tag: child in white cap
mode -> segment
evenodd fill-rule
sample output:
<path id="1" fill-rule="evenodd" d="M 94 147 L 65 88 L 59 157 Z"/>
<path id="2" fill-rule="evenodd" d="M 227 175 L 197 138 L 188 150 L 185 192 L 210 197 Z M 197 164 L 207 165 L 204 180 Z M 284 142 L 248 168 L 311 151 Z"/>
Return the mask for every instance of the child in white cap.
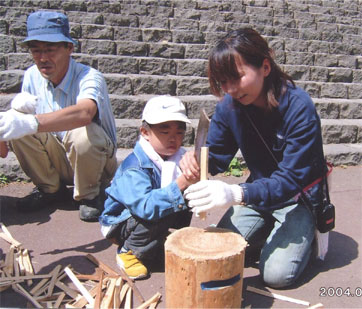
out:
<path id="1" fill-rule="evenodd" d="M 186 123 L 190 123 L 183 104 L 178 98 L 167 96 L 157 96 L 148 101 L 143 112 L 139 138 L 132 153 L 122 162 L 115 175 L 111 185 L 106 190 L 107 198 L 105 202 L 105 209 L 99 219 L 102 232 L 105 237 L 118 245 L 117 256 L 117 263 L 132 279 L 139 279 L 148 276 L 148 271 L 144 261 L 152 259 L 162 258 L 164 242 L 170 228 L 181 228 L 190 224 L 192 214 L 189 210 L 183 197 L 183 191 L 191 184 L 182 173 L 178 164 L 185 150 L 181 147 L 186 129 Z"/>

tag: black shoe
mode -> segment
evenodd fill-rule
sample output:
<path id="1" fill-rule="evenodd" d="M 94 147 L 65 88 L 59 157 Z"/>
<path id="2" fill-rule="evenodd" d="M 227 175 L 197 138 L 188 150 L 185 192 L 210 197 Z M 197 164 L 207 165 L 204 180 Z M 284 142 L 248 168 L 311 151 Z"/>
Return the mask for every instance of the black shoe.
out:
<path id="1" fill-rule="evenodd" d="M 44 208 L 50 205 L 55 203 L 73 201 L 72 196 L 70 192 L 65 185 L 61 185 L 60 189 L 54 193 L 45 193 L 40 189 L 36 187 L 33 189 L 32 193 L 18 201 L 16 204 L 18 211 L 25 212 L 30 212 L 39 210 Z"/>
<path id="2" fill-rule="evenodd" d="M 89 222 L 94 222 L 98 221 L 98 217 L 100 216 L 104 208 L 104 200 L 100 195 L 91 200 L 84 199 L 79 201 L 79 216 L 82 221 Z"/>

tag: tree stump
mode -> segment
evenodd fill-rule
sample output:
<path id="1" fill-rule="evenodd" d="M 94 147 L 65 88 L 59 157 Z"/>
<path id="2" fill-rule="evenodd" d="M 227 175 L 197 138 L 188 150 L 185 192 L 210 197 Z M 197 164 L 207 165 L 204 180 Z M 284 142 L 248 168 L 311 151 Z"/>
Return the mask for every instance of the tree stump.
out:
<path id="1" fill-rule="evenodd" d="M 171 234 L 167 239 L 165 243 L 165 282 L 166 308 L 240 308 L 242 299 L 242 286 L 244 263 L 244 254 L 247 243 L 242 236 L 227 229 L 215 228 L 211 228 L 203 229 L 191 227 L 186 227 Z"/>

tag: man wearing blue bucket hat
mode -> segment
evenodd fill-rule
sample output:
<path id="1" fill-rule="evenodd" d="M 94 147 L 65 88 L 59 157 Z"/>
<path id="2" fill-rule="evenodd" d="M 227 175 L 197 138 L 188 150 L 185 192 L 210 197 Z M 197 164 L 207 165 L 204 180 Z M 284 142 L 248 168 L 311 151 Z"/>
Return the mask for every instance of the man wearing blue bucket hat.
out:
<path id="1" fill-rule="evenodd" d="M 79 205 L 80 220 L 96 222 L 103 209 L 103 193 L 113 176 L 117 166 L 116 157 L 116 139 L 115 122 L 110 103 L 106 83 L 101 73 L 91 67 L 75 62 L 71 56 L 76 43 L 70 36 L 68 19 L 64 14 L 51 11 L 38 11 L 29 15 L 27 22 L 27 36 L 23 42 L 28 48 L 35 64 L 25 72 L 22 87 L 22 92 L 13 99 L 10 110 L 0 113 L 0 141 L 8 141 L 22 168 L 36 186 L 33 192 L 18 203 L 18 209 L 24 211 L 38 210 L 50 204 L 73 199 L 66 185 L 74 185 L 73 198 Z"/>

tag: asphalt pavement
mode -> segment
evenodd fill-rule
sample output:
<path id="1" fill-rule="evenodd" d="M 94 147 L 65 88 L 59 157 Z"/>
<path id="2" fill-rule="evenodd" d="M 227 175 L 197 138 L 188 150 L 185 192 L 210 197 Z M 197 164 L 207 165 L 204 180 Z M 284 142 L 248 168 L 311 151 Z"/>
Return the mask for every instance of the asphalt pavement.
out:
<path id="1" fill-rule="evenodd" d="M 336 226 L 329 236 L 329 251 L 324 261 L 311 261 L 299 282 L 295 285 L 287 289 L 277 290 L 265 287 L 260 279 L 258 269 L 254 267 L 245 267 L 243 274 L 243 296 L 242 308 L 306 308 L 306 306 L 292 303 L 287 301 L 260 295 L 246 290 L 248 286 L 256 288 L 308 302 L 312 305 L 322 303 L 325 308 L 362 308 L 362 259 L 359 253 L 362 240 L 362 166 L 351 166 L 349 167 L 335 167 L 331 179 L 331 198 L 336 207 Z M 20 242 L 29 250 L 36 274 L 48 273 L 58 265 L 66 266 L 70 264 L 79 273 L 90 274 L 94 272 L 94 266 L 86 257 L 88 252 L 117 271 L 115 258 L 116 248 L 101 236 L 99 223 L 86 223 L 81 221 L 78 216 L 78 209 L 69 204 L 61 204 L 51 205 L 47 208 L 33 213 L 21 213 L 16 210 L 15 205 L 16 201 L 31 192 L 33 185 L 29 183 L 11 183 L 0 188 L 0 220 L 8 229 L 14 238 Z M 151 277 L 145 280 L 136 281 L 136 285 L 145 300 L 159 292 L 163 295 L 157 308 L 165 308 L 165 286 L 162 259 L 151 266 Z M 4 308 L 15 307 L 19 308 L 26 307 L 27 303 L 26 299 L 16 293 L 10 288 L 0 293 L 0 306 Z M 190 225 L 202 228 L 217 223 L 223 213 L 211 212 L 204 221 L 194 217 Z M 0 238 L 0 256 L 3 260 L 11 246 Z M 242 182 L 244 178 L 218 176 L 217 178 L 232 183 Z M 133 302 L 135 308 L 140 302 L 135 296 Z"/>

